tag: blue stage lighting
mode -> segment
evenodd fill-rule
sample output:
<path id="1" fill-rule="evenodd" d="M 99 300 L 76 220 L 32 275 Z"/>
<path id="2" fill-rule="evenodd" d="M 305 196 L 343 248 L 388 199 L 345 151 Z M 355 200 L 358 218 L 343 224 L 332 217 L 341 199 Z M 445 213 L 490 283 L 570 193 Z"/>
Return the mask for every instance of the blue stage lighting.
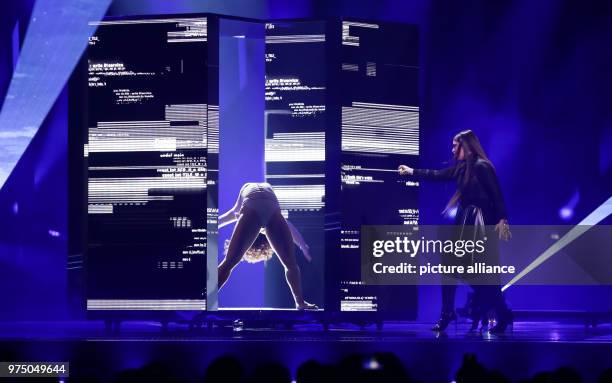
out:
<path id="1" fill-rule="evenodd" d="M 559 211 L 559 215 L 561 219 L 566 220 L 568 220 L 572 218 L 574 214 L 574 212 L 572 208 L 566 207 L 562 207 Z"/>
<path id="2" fill-rule="evenodd" d="M 501 289 L 504 291 L 547 260 L 583 234 L 593 226 L 597 224 L 612 214 L 612 196 L 609 199 L 597 208 L 556 242 L 547 249 L 511 280 Z"/>
<path id="3" fill-rule="evenodd" d="M 572 195 L 572 196 L 565 206 L 562 207 L 559 211 L 559 215 L 561 219 L 566 220 L 566 221 L 571 219 L 572 218 L 574 214 L 574 210 L 580 198 L 580 194 L 578 190 Z"/>
<path id="4" fill-rule="evenodd" d="M 19 21 L 17 21 L 13 29 L 12 38 L 12 63 L 13 65 L 12 70 L 14 71 L 17 65 L 19 54 Z"/>
<path id="5" fill-rule="evenodd" d="M 101 20 L 112 0 L 38 0 L 35 4 L 18 61 L 4 103 L 0 112 L 0 187 L 4 184 L 62 90 L 95 29 L 87 22 Z"/>

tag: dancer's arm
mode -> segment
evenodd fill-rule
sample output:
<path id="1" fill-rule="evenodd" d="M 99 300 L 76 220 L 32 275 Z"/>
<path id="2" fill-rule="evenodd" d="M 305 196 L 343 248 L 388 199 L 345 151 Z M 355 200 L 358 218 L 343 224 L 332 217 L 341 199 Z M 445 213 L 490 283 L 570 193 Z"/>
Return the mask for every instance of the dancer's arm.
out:
<path id="1" fill-rule="evenodd" d="M 218 224 L 218 228 L 221 229 L 221 228 L 230 224 L 236 221 L 237 219 L 234 208 L 236 207 L 234 206 L 235 207 L 229 210 L 225 213 L 220 216 L 219 215 Z"/>
<path id="2" fill-rule="evenodd" d="M 228 225 L 236 221 L 238 217 L 237 216 L 240 210 L 242 203 L 242 190 L 243 186 L 239 192 L 238 197 L 234 206 L 229 210 L 223 214 L 218 218 L 218 229 Z"/>
<path id="3" fill-rule="evenodd" d="M 309 247 L 301 234 L 294 226 L 290 221 L 286 220 L 292 236 L 293 242 L 299 247 L 307 261 L 311 262 L 312 258 L 309 251 Z"/>

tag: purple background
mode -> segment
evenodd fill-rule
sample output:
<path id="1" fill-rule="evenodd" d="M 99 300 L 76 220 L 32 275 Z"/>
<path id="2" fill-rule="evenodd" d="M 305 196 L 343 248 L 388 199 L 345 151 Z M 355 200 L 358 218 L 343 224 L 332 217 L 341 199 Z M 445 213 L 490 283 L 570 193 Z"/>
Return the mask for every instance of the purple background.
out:
<path id="1" fill-rule="evenodd" d="M 219 86 L 220 114 L 219 197 L 219 215 L 234 207 L 240 189 L 245 182 L 265 182 L 264 146 L 265 142 L 264 123 L 265 100 L 263 96 L 265 84 L 264 75 L 265 67 L 264 54 L 264 28 L 262 24 L 230 20 L 221 20 L 220 25 Z M 219 294 L 219 307 L 262 307 L 264 303 L 264 263 L 253 264 L 239 264 Z M 219 261 L 223 258 L 222 251 L 226 239 L 230 239 L 234 224 L 220 229 L 219 242 Z M 245 36 L 245 38 L 236 38 L 232 36 Z"/>
<path id="2" fill-rule="evenodd" d="M 438 167 L 450 158 L 450 140 L 457 131 L 468 128 L 475 130 L 496 166 L 507 202 L 511 224 L 575 224 L 612 195 L 612 81 L 610 39 L 612 35 L 612 5 L 604 2 L 548 1 L 361 1 L 211 1 L 114 1 L 108 15 L 210 12 L 259 18 L 321 18 L 341 16 L 365 19 L 414 23 L 420 26 L 422 125 L 422 166 Z M 0 193 L 0 289 L 5 297 L 0 319 L 63 319 L 68 317 L 66 272 L 68 247 L 67 230 L 67 130 L 68 120 L 67 95 L 64 91 Z M 611 287 L 520 287 L 509 290 L 508 297 L 514 309 L 610 310 Z M 33 1 L 3 2 L 0 14 L 0 101 L 4 98 L 13 70 L 13 29 L 18 19 L 21 40 L 26 29 Z M 452 186 L 424 182 L 420 198 L 423 224 L 443 222 L 440 212 L 452 192 Z M 430 320 L 439 313 L 439 288 L 420 288 L 419 319 Z M 221 180 L 221 187 L 233 189 L 228 195 L 236 196 L 241 179 L 236 178 L 230 183 Z M 561 210 L 571 202 L 573 213 L 562 219 Z M 247 98 L 252 85 L 248 80 L 244 93 L 235 96 Z M 221 211 L 234 203 L 221 199 Z M 222 146 L 234 140 L 222 137 Z M 255 109 L 246 112 L 257 114 Z"/>

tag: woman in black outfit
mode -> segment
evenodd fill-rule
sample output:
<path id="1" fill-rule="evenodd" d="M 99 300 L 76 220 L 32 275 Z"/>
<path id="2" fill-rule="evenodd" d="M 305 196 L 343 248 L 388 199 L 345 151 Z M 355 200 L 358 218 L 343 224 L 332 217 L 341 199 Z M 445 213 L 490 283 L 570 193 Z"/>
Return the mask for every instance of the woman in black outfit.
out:
<path id="1" fill-rule="evenodd" d="M 489 235 L 486 258 L 490 263 L 498 258 L 498 246 L 497 239 L 509 240 L 510 234 L 505 206 L 494 167 L 484 151 L 476 135 L 470 130 L 459 132 L 453 139 L 452 151 L 455 162 L 453 166 L 441 170 L 419 169 L 413 169 L 405 165 L 400 165 L 398 169 L 400 175 L 413 175 L 419 178 L 434 180 L 454 180 L 457 185 L 457 189 L 447 205 L 445 212 L 457 205 L 457 213 L 455 217 L 455 225 L 475 225 L 475 218 L 487 225 L 495 225 L 495 230 L 499 235 Z M 513 321 L 511 312 L 506 305 L 499 285 L 472 286 L 474 290 L 473 319 L 472 330 L 476 329 L 480 321 L 485 322 L 487 313 L 491 310 L 496 310 L 497 324 L 489 331 L 493 333 L 502 333 Z M 440 319 L 434 327 L 433 331 L 444 331 L 450 322 L 457 319 L 454 304 L 456 289 L 456 284 L 452 283 L 442 285 L 442 311 Z"/>

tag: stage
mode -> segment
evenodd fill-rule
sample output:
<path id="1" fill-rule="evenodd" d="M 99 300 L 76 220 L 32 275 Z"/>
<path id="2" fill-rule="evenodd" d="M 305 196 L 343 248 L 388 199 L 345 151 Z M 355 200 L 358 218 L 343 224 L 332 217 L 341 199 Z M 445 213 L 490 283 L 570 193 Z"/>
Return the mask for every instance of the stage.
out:
<path id="1" fill-rule="evenodd" d="M 512 381 L 520 381 L 531 377 L 538 372 L 568 366 L 578 370 L 585 381 L 595 381 L 601 372 L 611 366 L 612 345 L 612 324 L 602 324 L 594 328 L 577 323 L 573 324 L 556 322 L 518 322 L 502 336 L 476 332 L 468 333 L 469 323 L 460 321 L 456 328 L 453 323 L 445 333 L 438 334 L 429 330 L 431 323 L 414 323 L 388 322 L 378 331 L 375 325 L 358 326 L 353 324 L 331 325 L 326 332 L 320 324 L 279 325 L 275 328 L 252 328 L 247 321 L 242 327 L 191 327 L 172 323 L 165 329 L 157 322 L 122 322 L 119 331 L 109 332 L 102 321 L 81 321 L 77 322 L 7 322 L 0 324 L 0 336 L 2 340 L 2 360 L 23 361 L 29 360 L 70 361 L 71 377 L 81 380 L 94 376 L 100 381 L 111 381 L 119 371 L 131 368 L 137 368 L 156 361 L 182 372 L 181 376 L 193 381 L 200 381 L 207 366 L 216 358 L 223 355 L 235 355 L 249 370 L 265 362 L 280 362 L 294 374 L 298 366 L 311 359 L 324 363 L 336 363 L 350 355 L 370 355 L 380 352 L 391 352 L 401 359 L 411 377 L 422 382 L 451 382 L 465 353 L 474 353 L 482 364 L 492 370 L 499 370 Z"/>
<path id="2" fill-rule="evenodd" d="M 53 382 L 201 382 L 214 371 L 221 380 L 206 378 L 206 383 L 276 383 L 273 372 L 284 372 L 283 383 L 387 382 L 404 367 L 411 383 L 612 382 L 612 113 L 612 55 L 607 48 L 612 32 L 612 2 L 532 1 L 503 2 L 479 1 L 385 0 L 377 2 L 278 0 L 232 1 L 23 0 L 3 3 L 0 14 L 0 292 L 0 370 L 47 362 L 69 362 L 69 376 Z M 470 315 L 517 321 L 502 334 L 470 330 Z M 460 319 L 441 333 L 430 330 L 441 312 L 450 319 L 454 310 Z M 280 367 L 266 376 L 256 374 L 271 363 Z M 459 371 L 480 371 L 479 378 L 460 376 Z M 232 381 L 227 375 L 239 370 L 241 377 Z M 488 265 L 479 274 L 472 265 Z M 508 380 L 491 378 L 497 371 Z M 598 379 L 606 370 L 611 380 Z"/>

